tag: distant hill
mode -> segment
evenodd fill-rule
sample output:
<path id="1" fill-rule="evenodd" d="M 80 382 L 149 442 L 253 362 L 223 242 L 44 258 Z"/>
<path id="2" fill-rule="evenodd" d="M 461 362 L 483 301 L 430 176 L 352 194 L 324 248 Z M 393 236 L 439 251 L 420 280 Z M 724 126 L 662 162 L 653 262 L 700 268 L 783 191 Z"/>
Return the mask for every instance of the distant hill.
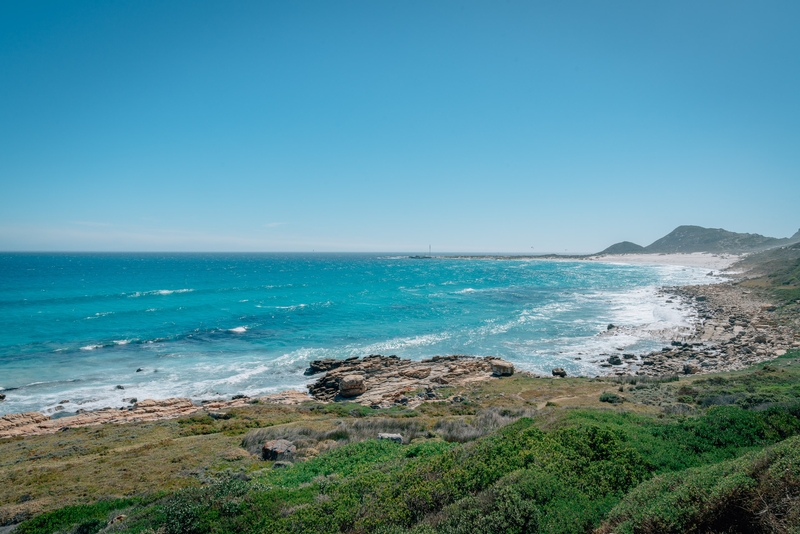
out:
<path id="1" fill-rule="evenodd" d="M 599 254 L 656 253 L 688 253 L 699 252 L 722 253 L 736 253 L 757 252 L 776 247 L 800 242 L 800 230 L 789 238 L 775 238 L 756 234 L 731 232 L 723 229 L 715 229 L 686 225 L 679 227 L 660 239 L 645 247 L 626 241 L 616 244 L 604 250 Z"/>
<path id="2" fill-rule="evenodd" d="M 613 245 L 602 251 L 601 254 L 623 254 L 642 253 L 645 251 L 644 247 L 628 241 L 624 241 Z"/>

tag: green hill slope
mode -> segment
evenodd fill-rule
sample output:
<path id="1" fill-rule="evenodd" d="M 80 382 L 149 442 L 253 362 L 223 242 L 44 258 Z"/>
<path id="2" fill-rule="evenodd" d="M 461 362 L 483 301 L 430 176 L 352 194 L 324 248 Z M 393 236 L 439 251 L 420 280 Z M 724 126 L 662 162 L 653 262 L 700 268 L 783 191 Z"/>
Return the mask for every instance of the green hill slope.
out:
<path id="1" fill-rule="evenodd" d="M 800 229 L 791 238 L 775 238 L 757 234 L 732 232 L 722 229 L 705 228 L 700 226 L 684 225 L 676 228 L 668 234 L 645 247 L 626 241 L 615 244 L 601 252 L 601 254 L 652 253 L 690 253 L 699 252 L 736 254 L 758 252 L 780 246 L 784 246 L 800 242 Z"/>

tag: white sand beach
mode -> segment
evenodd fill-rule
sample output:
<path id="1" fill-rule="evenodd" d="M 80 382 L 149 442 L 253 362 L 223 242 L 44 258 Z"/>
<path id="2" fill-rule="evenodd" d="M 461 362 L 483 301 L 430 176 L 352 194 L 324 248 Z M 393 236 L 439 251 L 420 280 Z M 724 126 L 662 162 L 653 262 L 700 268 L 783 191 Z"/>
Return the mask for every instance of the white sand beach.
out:
<path id="1" fill-rule="evenodd" d="M 712 270 L 725 270 L 744 257 L 743 255 L 700 253 L 676 253 L 674 254 L 631 254 L 611 255 L 607 254 L 590 256 L 584 259 L 588 261 L 611 263 L 636 264 L 654 264 L 677 265 L 691 267 L 706 268 Z"/>

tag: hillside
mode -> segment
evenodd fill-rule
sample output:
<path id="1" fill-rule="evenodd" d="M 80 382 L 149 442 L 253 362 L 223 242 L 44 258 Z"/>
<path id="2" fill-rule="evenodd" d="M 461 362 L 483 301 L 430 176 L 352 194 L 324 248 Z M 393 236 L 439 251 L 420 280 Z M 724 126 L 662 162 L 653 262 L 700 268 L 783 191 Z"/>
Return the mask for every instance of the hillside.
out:
<path id="1" fill-rule="evenodd" d="M 444 391 L 449 397 L 412 409 L 373 409 L 350 403 L 308 404 L 299 406 L 251 405 L 220 413 L 152 423 L 91 427 L 0 443 L 0 510 L 11 523 L 37 514 L 16 527 L 15 534 L 127 532 L 132 534 L 241 532 L 246 533 L 394 533 L 435 534 L 515 532 L 547 533 L 624 532 L 795 532 L 800 522 L 794 502 L 800 497 L 800 409 L 800 352 L 740 372 L 660 378 L 573 378 L 546 380 L 519 375 Z M 278 437 L 292 440 L 298 446 L 293 462 L 260 460 L 261 444 Z M 402 433 L 403 443 L 373 439 L 380 432 Z"/>
<path id="2" fill-rule="evenodd" d="M 645 249 L 641 246 L 628 241 L 624 241 L 613 245 L 602 251 L 601 254 L 628 254 L 643 253 Z"/>
<path id="3" fill-rule="evenodd" d="M 747 287 L 759 288 L 769 290 L 779 301 L 788 302 L 800 300 L 800 243 L 795 243 L 791 245 L 776 248 L 749 256 L 736 264 L 735 268 L 747 272 L 748 279 L 740 283 Z"/>
<path id="4" fill-rule="evenodd" d="M 668 234 L 645 247 L 626 241 L 610 246 L 599 254 L 649 253 L 693 253 L 698 252 L 739 254 L 763 251 L 772 248 L 800 242 L 800 229 L 791 238 L 775 238 L 756 234 L 732 232 L 722 229 L 705 228 L 700 226 L 684 225 L 678 227 Z"/>

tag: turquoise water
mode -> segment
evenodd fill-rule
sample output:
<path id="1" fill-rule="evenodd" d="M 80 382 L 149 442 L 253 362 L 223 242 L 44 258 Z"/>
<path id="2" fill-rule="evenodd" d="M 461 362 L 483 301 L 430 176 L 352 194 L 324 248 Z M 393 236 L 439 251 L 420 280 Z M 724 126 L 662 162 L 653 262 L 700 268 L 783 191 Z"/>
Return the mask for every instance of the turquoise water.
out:
<path id="1" fill-rule="evenodd" d="M 616 348 L 644 351 L 662 345 L 663 331 L 692 322 L 690 313 L 655 293 L 658 286 L 710 282 L 707 271 L 676 266 L 620 265 L 580 262 L 505 260 L 424 259 L 372 254 L 168 254 L 0 254 L 0 385 L 8 399 L 0 404 L 0 413 L 34 410 L 52 411 L 58 402 L 68 398 L 67 411 L 124 405 L 127 398 L 162 398 L 181 395 L 198 399 L 244 393 L 250 395 L 302 387 L 310 380 L 302 374 L 310 360 L 328 357 L 339 358 L 377 353 L 419 359 L 439 354 L 498 355 L 522 368 L 543 373 L 558 365 L 572 374 L 597 374 L 600 369 L 591 357 Z M 603 335 L 609 322 L 634 327 L 614 336 Z"/>

